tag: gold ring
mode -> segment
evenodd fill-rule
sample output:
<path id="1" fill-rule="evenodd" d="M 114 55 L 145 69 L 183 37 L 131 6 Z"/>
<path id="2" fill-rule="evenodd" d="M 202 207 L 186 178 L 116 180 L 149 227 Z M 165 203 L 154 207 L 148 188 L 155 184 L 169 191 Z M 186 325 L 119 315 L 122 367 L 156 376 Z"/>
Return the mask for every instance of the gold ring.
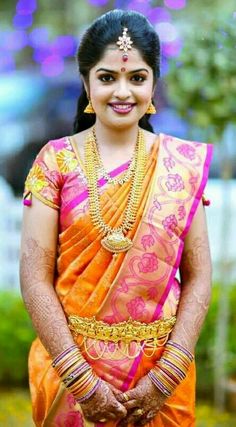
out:
<path id="1" fill-rule="evenodd" d="M 133 415 L 137 415 L 138 416 L 143 415 L 145 411 L 142 409 L 140 408 L 136 410 L 133 412 Z"/>
<path id="2" fill-rule="evenodd" d="M 129 398 L 127 394 L 125 393 L 123 393 L 123 397 L 126 402 L 130 399 Z"/>

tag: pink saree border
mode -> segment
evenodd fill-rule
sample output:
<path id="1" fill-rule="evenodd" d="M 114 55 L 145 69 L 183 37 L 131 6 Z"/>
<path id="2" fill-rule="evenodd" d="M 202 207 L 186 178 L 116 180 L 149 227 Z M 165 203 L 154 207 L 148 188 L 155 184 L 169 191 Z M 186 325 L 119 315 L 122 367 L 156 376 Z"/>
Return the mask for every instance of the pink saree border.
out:
<path id="1" fill-rule="evenodd" d="M 69 213 L 70 211 L 76 207 L 81 203 L 88 198 L 88 190 L 85 190 L 77 196 L 72 200 L 65 206 L 63 214 L 65 215 Z M 126 162 L 117 168 L 108 173 L 109 174 L 111 178 L 115 177 L 124 171 L 128 168 L 129 162 Z M 102 188 L 107 182 L 108 181 L 104 178 L 100 178 L 98 182 L 100 188 Z"/>
<path id="2" fill-rule="evenodd" d="M 180 236 L 181 242 L 176 258 L 175 265 L 169 278 L 168 283 L 164 292 L 158 304 L 153 317 L 152 321 L 156 320 L 160 313 L 166 299 L 170 291 L 172 283 L 179 265 L 184 245 L 184 241 L 183 240 L 187 233 L 189 229 L 195 212 L 201 199 L 201 196 L 207 182 L 208 177 L 209 173 L 209 168 L 211 161 L 213 153 L 213 144 L 207 144 L 206 151 L 206 157 L 204 163 L 203 169 L 203 173 L 200 185 L 196 195 L 194 199 L 190 210 L 185 228 Z M 123 392 L 128 390 L 142 357 L 142 353 L 135 359 L 124 383 L 123 383 L 121 388 Z"/>
<path id="3" fill-rule="evenodd" d="M 208 143 L 207 148 L 206 156 L 203 168 L 203 173 L 200 185 L 196 195 L 193 201 L 188 217 L 185 228 L 180 236 L 180 238 L 182 241 L 179 248 L 174 267 L 170 276 L 168 283 L 164 292 L 159 302 L 156 310 L 153 317 L 153 321 L 157 319 L 159 315 L 163 305 L 169 293 L 174 277 L 179 266 L 180 261 L 184 245 L 184 241 L 183 240 L 187 233 L 189 229 L 194 215 L 200 202 L 203 191 L 207 182 L 209 172 L 209 168 L 213 152 L 213 145 L 209 144 Z"/>

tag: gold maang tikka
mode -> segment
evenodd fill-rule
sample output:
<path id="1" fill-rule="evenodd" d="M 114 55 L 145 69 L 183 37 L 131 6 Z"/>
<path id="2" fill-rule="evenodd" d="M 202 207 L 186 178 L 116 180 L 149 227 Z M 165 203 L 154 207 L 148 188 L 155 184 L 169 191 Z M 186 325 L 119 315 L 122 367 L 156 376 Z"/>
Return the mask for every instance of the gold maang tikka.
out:
<path id="1" fill-rule="evenodd" d="M 128 50 L 131 50 L 133 42 L 129 36 L 127 36 L 128 28 L 125 28 L 124 27 L 122 36 L 120 36 L 119 35 L 118 40 L 116 43 L 119 47 L 120 50 L 124 50 L 123 51 L 122 59 L 125 63 L 128 59 Z"/>

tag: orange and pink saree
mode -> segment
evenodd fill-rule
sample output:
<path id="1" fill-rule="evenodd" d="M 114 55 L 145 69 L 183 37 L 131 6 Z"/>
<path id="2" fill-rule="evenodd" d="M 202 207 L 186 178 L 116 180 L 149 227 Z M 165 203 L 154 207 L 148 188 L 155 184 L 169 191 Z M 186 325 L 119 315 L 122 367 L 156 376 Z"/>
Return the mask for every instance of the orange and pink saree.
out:
<path id="1" fill-rule="evenodd" d="M 83 317 L 92 317 L 110 324 L 122 322 L 131 318 L 140 322 L 149 323 L 159 319 L 168 319 L 176 314 L 181 293 L 181 284 L 175 276 L 179 265 L 186 235 L 206 184 L 212 152 L 212 145 L 186 141 L 162 134 L 156 140 L 149 156 L 141 201 L 135 225 L 128 235 L 133 241 L 133 246 L 128 252 L 114 255 L 103 248 L 100 243 L 101 237 L 91 222 L 88 209 L 88 195 L 84 170 L 72 138 L 64 138 L 50 142 L 45 145 L 37 157 L 27 179 L 24 197 L 25 204 L 30 204 L 31 194 L 60 212 L 59 253 L 57 263 L 57 275 L 55 279 L 55 290 L 67 316 L 76 315 Z M 92 426 L 93 423 L 86 421 L 79 406 L 63 386 L 51 364 L 51 359 L 38 338 L 32 344 L 29 357 L 29 379 L 35 425 L 47 427 Z M 110 345 L 102 348 L 103 342 L 99 343 L 99 348 L 103 350 L 97 358 L 97 343 L 93 346 L 95 340 L 90 339 L 90 353 L 81 345 L 81 349 L 85 357 L 99 376 L 119 389 L 125 391 L 134 386 L 136 382 L 152 368 L 161 355 L 164 347 L 157 347 L 155 351 L 147 350 L 138 354 L 131 358 Z M 195 367 L 193 363 L 185 380 L 178 386 L 174 395 L 170 397 L 150 426 L 167 427 L 187 427 L 194 426 L 195 382 Z M 102 177 L 99 181 L 103 219 L 112 226 L 119 225 L 127 202 L 130 182 L 121 186 L 108 184 Z M 117 176 L 125 171 L 129 164 L 124 164 L 110 172 L 111 176 Z M 115 422 L 107 422 L 105 427 L 114 426 Z M 81 344 L 80 337 L 76 341 Z"/>

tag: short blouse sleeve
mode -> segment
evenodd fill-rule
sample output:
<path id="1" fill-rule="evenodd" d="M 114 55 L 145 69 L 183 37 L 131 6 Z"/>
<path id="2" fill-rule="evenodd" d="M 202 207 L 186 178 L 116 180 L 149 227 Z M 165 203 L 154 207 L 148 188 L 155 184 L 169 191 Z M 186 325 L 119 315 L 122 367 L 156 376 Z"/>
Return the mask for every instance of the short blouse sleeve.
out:
<path id="1" fill-rule="evenodd" d="M 41 150 L 37 156 L 30 170 L 26 179 L 23 197 L 23 201 L 24 205 L 29 206 L 32 204 L 32 194 L 41 201 L 47 205 L 55 209 L 60 209 L 60 202 L 61 174 L 57 163 L 55 151 L 53 146 L 49 141 Z"/>

